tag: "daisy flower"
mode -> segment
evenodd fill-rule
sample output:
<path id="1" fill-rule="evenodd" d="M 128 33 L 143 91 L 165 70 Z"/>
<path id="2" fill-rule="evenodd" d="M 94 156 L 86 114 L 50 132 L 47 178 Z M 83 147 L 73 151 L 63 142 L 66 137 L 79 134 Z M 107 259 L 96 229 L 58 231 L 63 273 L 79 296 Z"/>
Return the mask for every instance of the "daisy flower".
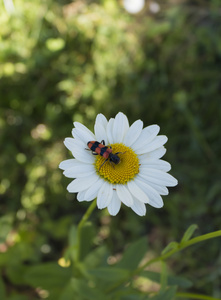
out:
<path id="1" fill-rule="evenodd" d="M 99 209 L 107 208 L 111 215 L 116 215 L 119 211 L 122 203 L 131 208 L 137 215 L 144 216 L 146 213 L 146 203 L 158 209 L 163 206 L 163 201 L 161 195 L 167 195 L 168 191 L 167 187 L 176 186 L 178 182 L 174 177 L 167 173 L 171 168 L 170 164 L 160 158 L 165 154 L 166 150 L 163 145 L 167 142 L 167 137 L 163 135 L 158 135 L 160 129 L 158 125 L 153 125 L 143 128 L 143 121 L 137 120 L 130 127 L 126 115 L 120 112 L 116 116 L 108 121 L 102 113 L 97 115 L 94 127 L 94 133 L 79 122 L 74 122 L 74 127 L 72 131 L 73 138 L 66 138 L 64 142 L 65 145 L 72 153 L 75 158 L 66 160 L 60 163 L 59 167 L 63 170 L 66 177 L 75 179 L 67 186 L 67 190 L 71 193 L 77 193 L 77 201 L 91 201 L 97 197 L 97 205 Z M 117 162 L 110 159 L 110 152 L 119 158 Z M 105 143 L 105 148 L 100 152 L 99 148 L 103 148 Z M 101 155 L 95 155 L 97 151 Z M 96 140 L 98 143 L 94 144 Z"/>

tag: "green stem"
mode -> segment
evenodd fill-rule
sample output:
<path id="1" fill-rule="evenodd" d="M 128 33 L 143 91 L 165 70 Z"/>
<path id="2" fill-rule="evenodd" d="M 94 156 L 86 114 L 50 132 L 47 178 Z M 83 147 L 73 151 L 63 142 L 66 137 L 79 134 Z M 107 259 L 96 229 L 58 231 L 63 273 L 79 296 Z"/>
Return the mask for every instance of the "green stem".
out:
<path id="1" fill-rule="evenodd" d="M 165 260 L 169 257 L 173 255 L 173 254 L 182 250 L 194 244 L 213 238 L 221 236 L 221 230 L 219 230 L 214 232 L 202 235 L 198 237 L 192 239 L 188 241 L 181 243 L 175 248 L 168 252 L 156 258 L 154 258 L 150 260 L 142 266 L 139 268 L 135 270 L 134 275 L 138 274 L 139 273 L 145 269 L 146 267 L 155 262 Z"/>
<path id="2" fill-rule="evenodd" d="M 142 266 L 138 268 L 131 273 L 130 272 L 130 276 L 126 281 L 125 279 L 118 282 L 113 286 L 112 287 L 107 289 L 106 292 L 110 293 L 112 291 L 131 279 L 133 276 L 137 275 L 143 271 L 146 267 L 156 262 L 165 260 L 171 256 L 175 253 L 180 251 L 190 246 L 191 245 L 213 238 L 221 236 L 221 230 L 219 230 L 214 232 L 202 235 L 198 237 L 192 239 L 188 241 L 178 244 L 177 248 L 173 249 L 170 251 L 158 257 L 152 259 L 147 262 Z M 206 299 L 221 300 L 221 299 L 205 298 L 199 298 L 202 299 Z"/>
<path id="3" fill-rule="evenodd" d="M 78 247 L 77 250 L 76 261 L 78 262 L 80 261 L 81 247 L 81 232 L 84 225 L 89 218 L 96 206 L 96 198 L 90 205 L 85 213 L 81 219 L 81 220 L 78 225 L 77 232 L 77 243 Z"/>
<path id="4" fill-rule="evenodd" d="M 183 298 L 199 299 L 204 300 L 221 300 L 221 299 L 211 297 L 211 296 L 204 295 L 191 293 L 176 293 L 176 297 Z"/>

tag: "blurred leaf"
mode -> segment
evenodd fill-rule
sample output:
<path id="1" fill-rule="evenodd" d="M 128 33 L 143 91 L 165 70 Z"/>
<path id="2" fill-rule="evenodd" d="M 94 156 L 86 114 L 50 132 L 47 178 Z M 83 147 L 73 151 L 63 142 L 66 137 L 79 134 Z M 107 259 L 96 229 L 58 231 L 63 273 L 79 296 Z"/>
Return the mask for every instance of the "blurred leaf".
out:
<path id="1" fill-rule="evenodd" d="M 7 300 L 29 300 L 28 296 L 22 295 L 20 295 L 16 294 L 18 295 L 13 295 L 8 297 Z"/>
<path id="2" fill-rule="evenodd" d="M 106 246 L 101 246 L 93 250 L 88 254 L 84 260 L 84 265 L 89 269 L 93 269 L 99 266 L 107 265 L 107 258 L 109 254 L 108 250 L 107 250 Z"/>
<path id="3" fill-rule="evenodd" d="M 6 296 L 5 285 L 3 282 L 2 278 L 0 276 L 0 299 L 2 300 L 6 300 Z"/>
<path id="4" fill-rule="evenodd" d="M 87 222 L 84 226 L 81 231 L 81 247 L 80 260 L 83 260 L 85 257 L 89 252 L 91 248 L 93 240 L 95 236 L 95 230 L 94 226 L 91 222 Z"/>
<path id="5" fill-rule="evenodd" d="M 22 264 L 9 264 L 6 268 L 6 273 L 11 282 L 17 285 L 21 284 L 20 285 L 25 283 L 24 275 L 28 267 Z"/>
<path id="6" fill-rule="evenodd" d="M 76 260 L 77 250 L 77 242 L 78 244 L 77 237 L 77 226 L 73 225 L 70 228 L 68 236 L 69 238 L 69 245 L 65 252 L 65 254 L 64 256 L 66 260 L 69 260 L 70 257 L 74 262 Z"/>
<path id="7" fill-rule="evenodd" d="M 14 246 L 8 248 L 6 252 L 2 253 L 0 253 L 0 265 L 18 265 L 19 261 L 21 263 L 26 260 L 33 261 L 37 260 L 36 259 L 36 256 L 34 252 L 33 245 L 32 245 L 26 241 L 22 240 L 19 242 L 21 243 L 17 243 L 13 245 Z"/>
<path id="8" fill-rule="evenodd" d="M 57 263 L 53 263 L 49 262 L 50 263 L 45 263 L 38 265 L 29 267 L 25 273 L 24 276 L 26 283 L 29 284 L 34 287 L 40 287 L 47 290 L 60 289 L 61 289 L 65 286 L 67 282 L 71 277 L 72 272 L 70 267 L 66 268 L 64 268 L 60 267 Z"/>
<path id="9" fill-rule="evenodd" d="M 161 271 L 160 286 L 160 290 L 162 291 L 166 290 L 166 289 L 168 282 L 168 276 L 166 263 L 163 261 L 161 261 Z"/>
<path id="10" fill-rule="evenodd" d="M 115 268 L 110 266 L 106 268 L 99 268 L 91 270 L 90 269 L 90 274 L 97 278 L 98 280 L 114 282 L 115 281 L 120 281 L 128 278 L 129 273 L 130 274 L 128 270 L 117 268 Z"/>
<path id="11" fill-rule="evenodd" d="M 175 249 L 180 245 L 176 242 L 170 242 L 163 250 L 161 253 L 163 255 L 170 251 L 171 250 Z"/>
<path id="12" fill-rule="evenodd" d="M 0 243 L 3 243 L 5 240 L 7 236 L 12 229 L 12 225 L 14 220 L 13 216 L 10 214 L 0 217 Z"/>
<path id="13" fill-rule="evenodd" d="M 56 38 L 56 39 L 51 38 L 46 41 L 46 45 L 49 50 L 53 52 L 53 51 L 57 51 L 62 49 L 62 47 L 63 49 L 65 45 L 65 41 L 64 40 L 60 38 Z"/>
<path id="14" fill-rule="evenodd" d="M 152 297 L 151 296 L 151 300 L 172 300 L 176 298 L 174 298 L 176 293 L 177 287 L 173 287 L 173 286 L 169 288 L 161 292 L 161 291 L 156 295 Z"/>
<path id="15" fill-rule="evenodd" d="M 131 294 L 126 296 L 122 296 L 121 298 L 117 298 L 117 299 L 122 300 L 143 300 L 152 299 L 148 297 L 148 299 L 146 295 L 141 295 L 137 293 L 138 294 L 133 294 L 135 295 Z"/>
<path id="16" fill-rule="evenodd" d="M 192 224 L 185 232 L 181 241 L 181 243 L 183 243 L 189 240 L 192 236 L 195 231 L 198 227 L 198 225 L 194 224 Z"/>
<path id="17" fill-rule="evenodd" d="M 130 285 L 122 286 L 117 288 L 119 289 L 114 289 L 110 294 L 112 298 L 110 299 L 119 300 L 134 300 L 132 299 L 139 300 L 145 300 L 147 299 L 147 295 L 143 293 L 137 289 L 136 289 Z"/>
<path id="18" fill-rule="evenodd" d="M 77 244 L 77 227 L 76 225 L 72 225 L 70 228 L 68 235 L 69 239 L 69 245 L 72 246 L 76 246 Z"/>
<path id="19" fill-rule="evenodd" d="M 82 299 L 87 300 L 85 299 L 92 300 L 90 299 L 102 300 L 110 298 L 108 296 L 103 294 L 100 290 L 95 287 L 91 287 L 87 284 L 89 283 L 83 279 L 81 280 L 75 279 L 71 279 L 71 284 L 78 297 L 77 299 Z"/>
<path id="20" fill-rule="evenodd" d="M 147 251 L 147 241 L 146 237 L 145 237 L 129 245 L 127 249 L 124 252 L 122 258 L 119 263 L 116 264 L 116 268 L 126 269 L 133 270 L 136 268 L 146 253 Z"/>
<path id="21" fill-rule="evenodd" d="M 185 278 L 178 276 L 174 276 L 168 275 L 168 285 L 176 285 L 182 288 L 188 288 L 192 286 L 192 282 L 189 280 Z M 156 272 L 148 271 L 144 271 L 139 275 L 151 280 L 152 281 L 159 283 L 160 283 L 161 279 L 161 274 Z"/>
<path id="22" fill-rule="evenodd" d="M 0 266 L 3 266 L 7 264 L 10 260 L 10 254 L 7 252 L 3 253 L 0 253 Z"/>
<path id="23" fill-rule="evenodd" d="M 81 300 L 78 295 L 73 284 L 72 283 L 72 279 L 68 282 L 67 283 L 65 287 L 64 285 L 64 288 L 59 297 L 58 300 L 70 300 L 77 299 Z"/>

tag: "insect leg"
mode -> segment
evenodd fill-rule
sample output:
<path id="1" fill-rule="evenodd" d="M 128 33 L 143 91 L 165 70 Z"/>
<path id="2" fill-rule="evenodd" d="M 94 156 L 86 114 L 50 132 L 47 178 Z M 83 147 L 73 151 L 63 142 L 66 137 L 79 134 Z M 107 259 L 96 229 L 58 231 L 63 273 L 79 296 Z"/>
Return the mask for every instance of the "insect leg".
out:
<path id="1" fill-rule="evenodd" d="M 101 165 L 99 168 L 99 172 L 101 168 L 108 160 L 108 157 Z"/>
<path id="2" fill-rule="evenodd" d="M 110 162 L 111 164 L 114 169 L 115 169 L 114 163 L 111 161 Z"/>
<path id="3" fill-rule="evenodd" d="M 101 144 L 105 145 L 105 141 L 103 140 L 102 139 Z M 106 146 L 109 147 L 111 149 L 113 148 L 109 145 Z"/>

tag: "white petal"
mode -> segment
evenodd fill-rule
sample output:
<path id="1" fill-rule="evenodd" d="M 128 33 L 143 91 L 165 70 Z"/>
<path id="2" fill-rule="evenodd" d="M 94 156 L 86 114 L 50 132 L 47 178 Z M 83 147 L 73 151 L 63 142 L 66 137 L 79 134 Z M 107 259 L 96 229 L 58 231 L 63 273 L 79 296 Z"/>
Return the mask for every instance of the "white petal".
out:
<path id="1" fill-rule="evenodd" d="M 83 131 L 89 135 L 90 135 L 93 140 L 95 137 L 93 133 L 85 126 L 82 124 L 78 122 L 75 122 L 73 123 L 75 127 L 76 128 L 80 131 L 83 132 Z"/>
<path id="2" fill-rule="evenodd" d="M 131 207 L 133 204 L 133 198 L 131 194 L 127 188 L 125 187 L 127 186 L 121 185 L 116 185 L 117 194 L 119 198 L 126 206 Z"/>
<path id="3" fill-rule="evenodd" d="M 115 119 L 111 118 L 108 123 L 107 126 L 106 131 L 108 139 L 108 144 L 110 144 L 114 143 L 113 137 L 113 133 L 112 135 L 113 131 L 114 120 Z"/>
<path id="4" fill-rule="evenodd" d="M 108 210 L 110 214 L 111 215 L 115 216 L 119 211 L 121 206 L 121 202 L 117 195 L 117 193 L 114 189 L 111 201 L 107 208 L 108 208 Z"/>
<path id="5" fill-rule="evenodd" d="M 101 187 L 103 183 L 103 180 L 99 177 L 98 176 L 98 181 L 94 184 L 89 187 L 85 192 L 85 200 L 88 201 L 92 200 L 96 198 L 97 198 L 98 192 Z"/>
<path id="6" fill-rule="evenodd" d="M 160 195 L 150 186 L 146 183 L 145 183 L 141 180 L 139 174 L 136 179 L 136 182 L 139 186 L 148 196 L 150 200 L 150 205 L 156 208 L 161 208 L 163 205 L 163 201 Z"/>
<path id="7" fill-rule="evenodd" d="M 76 140 L 72 138 L 66 138 L 65 137 L 64 144 L 69 151 L 70 149 L 71 153 L 76 146 Z"/>
<path id="8" fill-rule="evenodd" d="M 139 180 L 144 182 L 145 183 L 146 183 L 154 189 L 161 195 L 168 195 L 169 193 L 168 189 L 165 186 L 159 185 L 149 181 L 148 180 L 141 177 L 139 177 Z"/>
<path id="9" fill-rule="evenodd" d="M 132 180 L 127 183 L 127 186 L 132 195 L 140 201 L 144 203 L 149 203 L 150 201 L 147 195 L 144 193 L 142 189 L 140 189 L 136 183 L 136 179 L 134 180 Z"/>
<path id="10" fill-rule="evenodd" d="M 94 133 L 93 135 L 91 131 L 89 134 L 89 132 L 83 129 L 79 128 L 74 128 L 72 131 L 72 135 L 78 139 L 80 139 L 84 144 L 86 148 L 88 141 L 94 141 L 95 139 Z"/>
<path id="11" fill-rule="evenodd" d="M 72 134 L 73 138 L 82 142 L 83 142 L 82 139 L 82 137 L 79 131 L 75 128 L 72 129 Z"/>
<path id="12" fill-rule="evenodd" d="M 105 142 L 106 145 L 107 143 L 107 139 L 108 141 L 107 137 L 106 130 L 102 124 L 100 123 L 95 123 L 95 129 L 94 127 L 96 137 L 96 141 L 102 142 L 100 141 L 104 140 Z"/>
<path id="13" fill-rule="evenodd" d="M 163 160 L 155 159 L 151 159 L 147 158 L 145 159 L 140 156 L 139 159 L 139 161 L 141 165 L 140 167 L 140 171 L 142 171 L 143 168 L 153 168 L 161 170 L 167 172 L 171 170 L 171 165 L 167 162 Z"/>
<path id="14" fill-rule="evenodd" d="M 98 176 L 95 174 L 96 175 L 87 176 L 89 177 L 78 178 L 74 180 L 67 186 L 67 190 L 71 193 L 74 193 L 88 189 L 91 185 L 96 184 L 94 183 L 98 180 Z"/>
<path id="15" fill-rule="evenodd" d="M 101 113 L 97 115 L 95 122 L 95 125 L 97 123 L 98 125 L 98 123 L 104 127 L 106 129 L 108 122 L 106 118 L 103 114 L 101 114 Z"/>
<path id="16" fill-rule="evenodd" d="M 148 168 L 144 169 L 141 170 L 143 171 L 139 173 L 140 176 L 154 183 L 159 185 L 170 186 L 176 186 L 178 183 L 178 181 L 171 175 L 160 170 L 159 170 Z"/>
<path id="17" fill-rule="evenodd" d="M 105 208 L 110 204 L 112 197 L 113 193 L 112 184 L 108 183 L 105 180 L 102 186 L 99 190 L 97 198 L 97 205 L 99 209 L 101 209 Z"/>
<path id="18" fill-rule="evenodd" d="M 162 135 L 163 136 L 158 136 L 153 139 L 155 140 L 153 140 L 149 143 L 147 143 L 143 146 L 136 150 L 136 154 L 141 154 L 153 151 L 159 148 L 164 145 L 167 141 L 168 139 L 167 137 Z"/>
<path id="19" fill-rule="evenodd" d="M 113 133 L 113 139 L 114 143 L 120 143 L 122 142 L 126 132 L 128 130 L 129 126 L 128 120 L 126 116 L 126 115 L 122 114 L 124 113 L 119 112 L 116 116 L 114 120 L 112 135 Z"/>
<path id="20" fill-rule="evenodd" d="M 141 158 L 148 159 L 158 159 L 162 157 L 166 152 L 165 146 L 164 148 L 163 146 L 155 150 L 148 153 L 142 154 L 138 157 L 140 158 L 143 157 Z"/>
<path id="21" fill-rule="evenodd" d="M 146 181 L 148 185 L 152 187 L 154 189 L 161 195 L 168 195 L 169 193 L 168 189 L 166 188 L 168 187 L 158 185 L 154 183 L 147 181 Z"/>
<path id="22" fill-rule="evenodd" d="M 95 169 L 93 165 L 89 164 L 84 164 L 82 163 L 78 166 L 76 166 L 68 169 L 63 172 L 63 173 L 66 177 L 71 178 L 86 177 L 90 175 L 95 174 Z"/>
<path id="23" fill-rule="evenodd" d="M 80 163 L 81 164 L 83 163 L 78 161 L 79 160 L 73 159 L 69 159 L 67 160 L 62 161 L 59 165 L 59 168 L 63 170 L 68 169 L 74 167 Z"/>
<path id="24" fill-rule="evenodd" d="M 94 158 L 91 152 L 92 151 L 85 150 L 85 146 L 84 143 L 74 139 L 70 138 L 66 138 L 64 142 L 65 146 L 70 150 L 75 158 L 80 161 L 86 163 L 94 163 Z"/>
<path id="25" fill-rule="evenodd" d="M 140 135 L 142 131 L 143 126 L 143 122 L 141 120 L 137 120 L 131 125 L 124 138 L 123 143 L 127 146 L 129 147 L 130 146 L 137 140 Z"/>
<path id="26" fill-rule="evenodd" d="M 134 203 L 131 207 L 131 208 L 134 212 L 140 216 L 144 216 L 146 213 L 146 208 L 145 204 L 136 199 L 134 199 Z"/>
<path id="27" fill-rule="evenodd" d="M 159 132 L 160 128 L 158 125 L 150 125 L 152 126 L 145 127 L 142 131 L 139 137 L 131 146 L 133 149 L 135 151 L 140 148 L 144 146 L 148 143 L 152 141 L 156 136 Z"/>
<path id="28" fill-rule="evenodd" d="M 83 191 L 78 192 L 77 196 L 77 200 L 80 202 L 85 201 L 85 190 Z"/>

